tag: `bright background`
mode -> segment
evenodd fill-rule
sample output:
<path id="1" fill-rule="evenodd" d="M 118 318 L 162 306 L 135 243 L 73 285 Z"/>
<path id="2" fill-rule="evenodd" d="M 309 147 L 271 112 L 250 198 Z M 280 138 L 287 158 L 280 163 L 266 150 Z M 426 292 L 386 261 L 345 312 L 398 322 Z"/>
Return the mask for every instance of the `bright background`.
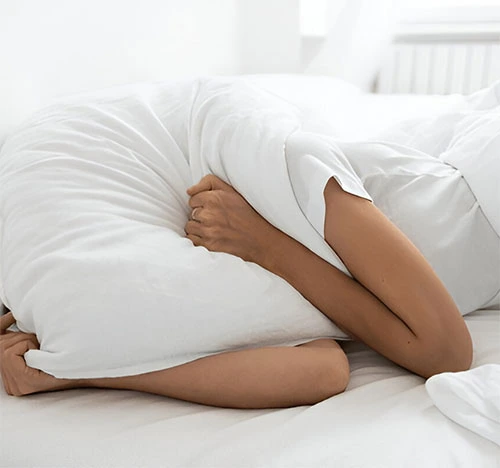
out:
<path id="1" fill-rule="evenodd" d="M 494 32 L 500 44 L 500 0 L 177 0 L 0 0 L 0 124 L 3 128 L 21 120 L 34 110 L 58 97 L 78 92 L 139 81 L 156 81 L 185 76 L 207 74 L 299 73 L 334 76 L 345 79 L 368 91 L 373 89 L 375 79 L 392 41 L 399 35 L 424 28 L 427 33 L 440 34 L 455 28 L 472 28 Z"/>

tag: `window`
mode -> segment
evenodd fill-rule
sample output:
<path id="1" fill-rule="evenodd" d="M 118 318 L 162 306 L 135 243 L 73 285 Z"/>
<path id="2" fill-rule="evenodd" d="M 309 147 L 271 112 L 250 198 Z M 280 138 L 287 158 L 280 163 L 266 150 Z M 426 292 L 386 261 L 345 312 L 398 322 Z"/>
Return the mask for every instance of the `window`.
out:
<path id="1" fill-rule="evenodd" d="M 402 23 L 408 23 L 485 23 L 500 22 L 500 0 L 406 0 L 406 4 L 402 11 Z"/>
<path id="2" fill-rule="evenodd" d="M 326 13 L 328 7 L 327 0 L 300 0 L 300 27 L 302 36 L 325 36 L 327 31 Z"/>
<path id="3" fill-rule="evenodd" d="M 401 30 L 406 31 L 414 25 L 426 25 L 427 29 L 439 30 L 445 28 L 438 25 L 473 25 L 474 29 L 500 31 L 500 0 L 393 0 L 398 7 L 404 4 L 401 8 Z M 325 36 L 327 31 L 326 12 L 335 14 L 335 10 L 340 10 L 348 0 L 300 0 L 301 35 L 306 36 Z"/>

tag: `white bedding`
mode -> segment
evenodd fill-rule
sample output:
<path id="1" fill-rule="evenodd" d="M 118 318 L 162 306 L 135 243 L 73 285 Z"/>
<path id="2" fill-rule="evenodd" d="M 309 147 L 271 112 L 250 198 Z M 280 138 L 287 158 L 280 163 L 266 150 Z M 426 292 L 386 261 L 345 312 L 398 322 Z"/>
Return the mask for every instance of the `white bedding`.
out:
<path id="1" fill-rule="evenodd" d="M 85 389 L 15 398 L 0 391 L 1 436 L 0 441 L 0 467 L 50 466 L 71 467 L 91 466 L 108 467 L 142 466 L 202 467 L 292 467 L 418 467 L 499 467 L 500 447 L 451 421 L 434 406 L 424 386 L 424 380 L 396 366 L 359 343 L 344 343 L 352 369 L 351 381 L 346 392 L 314 406 L 277 410 L 234 410 L 214 408 L 134 392 Z M 322 107 L 333 134 L 346 138 L 368 138 L 403 117 L 417 117 L 459 109 L 465 105 L 463 97 L 373 96 L 344 93 L 342 98 L 331 86 L 331 99 L 328 98 L 328 82 L 315 94 L 301 97 L 312 106 Z M 466 321 L 473 336 L 475 351 L 473 368 L 490 363 L 500 364 L 500 314 L 498 310 L 481 310 L 468 315 Z M 287 93 L 292 100 L 305 82 L 290 84 L 294 79 L 256 77 L 258 81 L 274 91 Z M 335 112 L 327 115 L 335 105 Z"/>
<path id="2" fill-rule="evenodd" d="M 500 364 L 486 364 L 466 371 L 453 373 L 449 372 L 435 375 L 426 381 L 426 389 L 432 400 L 442 413 L 460 425 L 495 443 L 500 447 Z"/>
<path id="3" fill-rule="evenodd" d="M 7 468 L 48 467 L 74 468 L 135 467 L 192 467 L 237 468 L 241 467 L 284 468 L 294 467 L 321 468 L 327 467 L 350 468 L 449 468 L 499 468 L 500 447 L 450 420 L 435 407 L 425 389 L 424 380 L 391 363 L 360 343 L 348 342 L 345 346 L 352 370 L 351 381 L 346 392 L 316 405 L 274 410 L 241 410 L 214 408 L 137 392 L 83 389 L 18 398 L 8 396 L 0 389 L 1 439 L 0 466 Z M 500 312 L 496 310 L 481 310 L 465 317 L 473 338 L 475 354 L 473 368 L 489 363 L 500 363 Z"/>
<path id="4" fill-rule="evenodd" d="M 0 298 L 12 309 L 20 330 L 37 334 L 41 349 L 26 352 L 27 365 L 62 378 L 114 377 L 156 371 L 217 353 L 246 347 L 292 345 L 323 337 L 346 338 L 345 334 L 280 278 L 251 263 L 229 255 L 193 247 L 182 230 L 189 217 L 186 188 L 211 172 L 232 185 L 265 219 L 350 276 L 348 269 L 323 238 L 324 212 L 323 189 L 329 178 L 335 177 L 347 192 L 368 198 L 402 230 L 422 252 L 449 291 L 463 315 L 487 305 L 500 288 L 500 280 L 496 275 L 500 261 L 500 246 L 496 173 L 500 173 L 500 103 L 496 94 L 500 81 L 481 99 L 467 99 L 463 110 L 434 118 L 423 119 L 416 126 L 434 129 L 412 137 L 416 145 L 433 147 L 427 153 L 406 144 L 383 141 L 345 142 L 331 135 L 304 130 L 310 125 L 302 110 L 242 79 L 206 77 L 194 80 L 134 86 L 115 94 L 114 89 L 58 104 L 36 114 L 7 139 L 0 152 Z M 139 312 L 147 325 L 148 333 L 137 335 L 133 324 Z"/>
<path id="5" fill-rule="evenodd" d="M 284 137 L 299 124 L 295 108 L 239 80 L 205 79 L 132 86 L 123 90 L 111 90 L 56 105 L 37 114 L 7 139 L 0 152 L 0 298 L 13 312 L 20 330 L 37 334 L 41 349 L 27 351 L 25 358 L 28 365 L 61 378 L 113 377 L 138 374 L 168 368 L 224 351 L 261 346 L 293 345 L 324 337 L 346 337 L 337 327 L 282 279 L 255 264 L 227 254 L 194 247 L 183 231 L 190 214 L 186 189 L 209 172 L 220 174 L 228 167 L 230 181 L 254 207 L 283 230 L 310 244 L 320 254 L 335 261 L 336 256 L 303 216 L 291 189 L 283 153 Z M 148 332 L 137 335 L 134 325 L 140 315 Z"/>

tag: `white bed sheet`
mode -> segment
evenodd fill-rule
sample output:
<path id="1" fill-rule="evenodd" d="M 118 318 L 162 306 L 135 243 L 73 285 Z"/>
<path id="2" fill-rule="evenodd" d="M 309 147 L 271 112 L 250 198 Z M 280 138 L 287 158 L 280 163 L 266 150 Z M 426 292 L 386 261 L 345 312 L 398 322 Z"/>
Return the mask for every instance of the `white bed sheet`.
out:
<path id="1" fill-rule="evenodd" d="M 439 412 L 426 392 L 423 379 L 395 365 L 358 342 L 344 343 L 352 369 L 351 381 L 346 392 L 313 406 L 274 410 L 239 410 L 215 408 L 136 392 L 84 389 L 35 395 L 21 398 L 10 397 L 0 388 L 0 467 L 209 467 L 382 467 L 500 467 L 500 448 L 493 443 L 458 425 Z M 325 95 L 324 88 L 297 95 L 297 85 L 306 84 L 303 78 L 255 77 L 266 87 L 321 112 L 334 134 L 347 139 L 369 138 L 401 118 L 416 117 L 458 109 L 463 103 L 462 96 L 388 96 L 362 95 L 353 90 Z M 475 348 L 474 367 L 489 363 L 500 363 L 500 310 L 481 310 L 468 315 L 466 321 L 472 334 Z"/>
<path id="2" fill-rule="evenodd" d="M 93 389 L 83 389 L 35 395 L 21 398 L 10 397 L 0 390 L 0 407 L 2 426 L 0 466 L 5 467 L 229 467 L 394 467 L 473 467 L 492 468 L 500 466 L 500 447 L 451 421 L 434 406 L 425 389 L 424 380 L 391 363 L 360 343 L 348 342 L 345 346 L 352 370 L 351 382 L 346 392 L 316 405 L 274 410 L 240 410 L 216 408 L 136 392 Z M 475 352 L 473 367 L 489 363 L 500 363 L 500 310 L 481 310 L 467 316 L 466 321 L 473 337 Z"/>

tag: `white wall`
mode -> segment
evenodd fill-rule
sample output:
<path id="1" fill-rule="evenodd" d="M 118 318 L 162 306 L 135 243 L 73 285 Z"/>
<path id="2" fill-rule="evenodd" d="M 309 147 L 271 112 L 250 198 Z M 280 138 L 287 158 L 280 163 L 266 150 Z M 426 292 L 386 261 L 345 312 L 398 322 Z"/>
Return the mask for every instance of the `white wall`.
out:
<path id="1" fill-rule="evenodd" d="M 238 0 L 51 0 L 1 0 L 0 5 L 0 144 L 2 134 L 33 111 L 57 96 L 132 82 L 152 80 L 157 81 L 174 77 L 197 74 L 236 74 L 241 66 L 237 33 Z"/>
<path id="2" fill-rule="evenodd" d="M 300 26 L 300 0 L 240 0 L 238 4 L 238 34 L 240 61 L 239 73 L 295 73 L 299 71 L 300 65 L 300 49 L 301 45 Z"/>
<path id="3" fill-rule="evenodd" d="M 210 74 L 292 73 L 300 70 L 300 0 L 0 0 L 0 145 L 4 134 L 37 109 L 64 95 L 128 83 L 153 80 L 157 81 L 184 76 Z"/>

